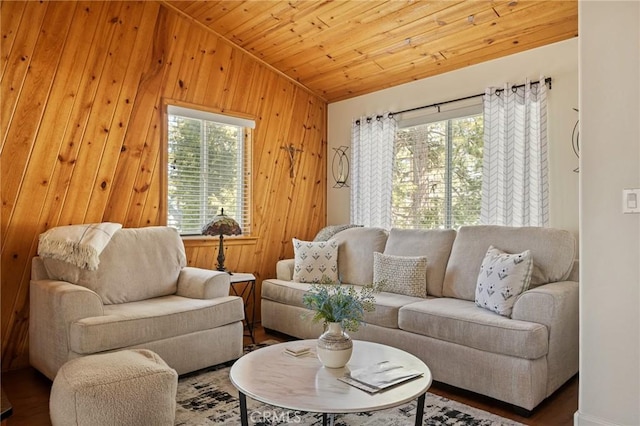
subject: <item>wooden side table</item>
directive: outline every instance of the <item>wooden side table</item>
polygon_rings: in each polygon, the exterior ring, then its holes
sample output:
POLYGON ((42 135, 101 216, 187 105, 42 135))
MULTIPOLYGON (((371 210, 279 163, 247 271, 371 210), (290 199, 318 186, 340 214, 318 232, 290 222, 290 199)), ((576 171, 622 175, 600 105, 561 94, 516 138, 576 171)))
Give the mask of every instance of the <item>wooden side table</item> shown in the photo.
POLYGON ((254 275, 249 273, 232 273, 230 276, 231 287, 235 295, 243 298, 244 303, 245 323, 249 334, 244 336, 250 337, 253 344, 255 344, 254 331, 255 307, 256 302, 255 291, 255 285, 256 279, 254 275), (249 318, 247 310, 250 299, 252 303, 252 314, 249 320, 249 318), (241 291, 238 291, 239 284, 241 284, 245 282, 245 285, 241 287, 241 291))

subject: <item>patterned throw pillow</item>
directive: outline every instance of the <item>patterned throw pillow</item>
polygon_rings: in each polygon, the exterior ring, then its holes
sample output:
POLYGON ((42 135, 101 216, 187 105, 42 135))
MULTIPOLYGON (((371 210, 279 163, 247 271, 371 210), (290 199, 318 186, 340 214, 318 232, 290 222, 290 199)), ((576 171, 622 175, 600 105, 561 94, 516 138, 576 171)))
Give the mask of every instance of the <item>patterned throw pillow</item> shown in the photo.
POLYGON ((374 252, 374 282, 379 282, 386 281, 382 291, 417 297, 426 298, 427 294, 426 285, 427 259, 425 256, 415 257, 388 255, 376 252, 374 252))
POLYGON ((509 254, 497 248, 490 246, 482 263, 476 286, 475 301, 476 305, 490 310, 504 316, 510 317, 517 297, 529 287, 533 265, 533 260, 530 249, 518 254, 509 254))
POLYGON ((339 243, 334 240, 323 242, 312 242, 302 241, 294 238, 293 243, 295 258, 293 280, 297 282, 310 283, 317 283, 321 282, 324 276, 334 282, 338 282, 338 268, 337 264, 338 250, 339 243))
POLYGON ((362 225, 348 224, 343 224, 341 225, 330 225, 325 227, 318 232, 313 241, 316 242, 323 241, 327 241, 331 239, 335 234, 344 230, 356 227, 362 227, 362 225))

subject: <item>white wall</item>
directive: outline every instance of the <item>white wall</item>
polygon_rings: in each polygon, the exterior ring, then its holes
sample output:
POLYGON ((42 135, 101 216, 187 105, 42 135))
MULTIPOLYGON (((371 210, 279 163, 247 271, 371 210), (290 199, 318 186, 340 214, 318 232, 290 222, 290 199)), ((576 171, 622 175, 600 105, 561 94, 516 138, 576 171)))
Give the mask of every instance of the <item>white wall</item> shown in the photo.
POLYGON ((550 226, 570 230, 577 236, 578 232, 578 174, 572 171, 578 166, 578 160, 572 149, 571 136, 578 115, 573 109, 578 107, 578 42, 576 38, 432 77, 328 105, 328 173, 327 216, 328 224, 349 223, 349 188, 333 188, 331 168, 333 148, 350 145, 351 120, 356 117, 406 109, 481 93, 489 86, 501 86, 506 82, 523 83, 526 77, 536 81, 542 75, 553 77, 552 90, 548 92, 550 179, 550 226))
POLYGON ((640 425, 640 215, 622 214, 622 188, 640 188, 640 2, 579 1, 579 35, 581 146, 580 182, 581 288, 579 409, 575 417, 576 425, 640 425))

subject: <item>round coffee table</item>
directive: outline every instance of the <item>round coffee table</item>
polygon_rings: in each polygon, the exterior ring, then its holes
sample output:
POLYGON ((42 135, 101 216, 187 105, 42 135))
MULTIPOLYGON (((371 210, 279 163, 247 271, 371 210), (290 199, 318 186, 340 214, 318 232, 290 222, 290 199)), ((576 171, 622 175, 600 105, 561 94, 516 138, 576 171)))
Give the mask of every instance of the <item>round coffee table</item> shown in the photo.
POLYGON ((230 380, 239 391, 241 422, 242 426, 248 426, 246 396, 267 404, 291 410, 323 413, 323 424, 327 425, 328 419, 332 424, 333 416, 326 416, 337 413, 355 413, 380 410, 397 406, 418 398, 416 410, 415 425, 421 425, 424 411, 425 395, 433 380, 429 368, 418 358, 399 349, 376 343, 361 341, 354 341, 353 354, 348 364, 344 368, 333 369, 323 367, 316 355, 316 340, 303 340, 278 344, 259 349, 244 356, 235 362, 230 371, 230 380), (423 372, 422 376, 379 392, 371 394, 338 380, 351 370, 366 367, 382 361, 390 361, 408 368, 423 372), (298 357, 294 357, 285 353, 285 348, 307 346, 311 348, 311 353, 298 357))

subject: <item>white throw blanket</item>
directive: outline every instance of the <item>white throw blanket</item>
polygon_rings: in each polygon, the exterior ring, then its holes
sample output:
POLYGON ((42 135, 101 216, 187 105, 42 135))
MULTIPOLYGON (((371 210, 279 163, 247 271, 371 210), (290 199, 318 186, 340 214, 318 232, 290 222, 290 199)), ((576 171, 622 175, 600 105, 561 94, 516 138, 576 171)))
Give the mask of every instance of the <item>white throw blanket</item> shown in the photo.
POLYGON ((105 222, 106 223, 73 225, 57 227, 48 230, 39 236, 38 255, 42 257, 47 257, 67 262, 84 269, 91 270, 96 270, 99 264, 99 256, 116 231, 122 228, 122 224, 105 222))

